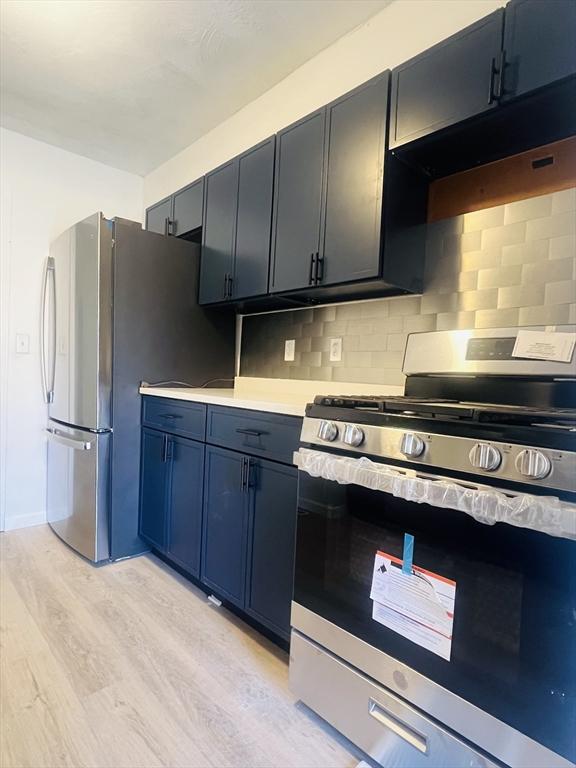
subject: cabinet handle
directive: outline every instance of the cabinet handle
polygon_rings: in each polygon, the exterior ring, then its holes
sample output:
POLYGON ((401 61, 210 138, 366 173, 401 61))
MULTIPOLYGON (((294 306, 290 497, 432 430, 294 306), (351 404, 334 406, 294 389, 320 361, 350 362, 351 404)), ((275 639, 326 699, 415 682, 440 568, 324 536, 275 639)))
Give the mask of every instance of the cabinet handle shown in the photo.
POLYGON ((246 491, 249 491, 254 485, 254 479, 253 474, 255 467, 253 460, 251 458, 247 458, 246 484, 246 491))
POLYGON ((311 257, 309 275, 309 284, 314 284, 315 280, 315 270, 316 254, 312 252, 311 257))
POLYGON ((319 284, 323 280, 324 274, 324 256, 320 257, 317 251, 316 256, 315 284, 319 284))
POLYGON ((228 274, 228 284, 227 297, 225 298, 232 299, 232 292, 233 278, 231 274, 228 274))
POLYGON ((241 467, 240 488, 243 493, 246 489, 246 458, 242 456, 241 463, 241 467))
POLYGON ((265 431, 252 429, 242 428, 237 428, 235 431, 240 434, 257 437, 264 435, 269 434, 269 433, 265 431))
POLYGON ((159 418, 172 420, 177 419, 181 419, 183 415, 179 415, 166 413, 167 414, 159 414, 159 418))
POLYGON ((165 217, 165 222, 164 233, 166 236, 171 235, 171 229, 173 223, 174 223, 169 217, 165 217))
POLYGON ((161 460, 162 463, 165 463, 167 459, 167 435, 165 434, 164 433, 162 441, 161 460))
POLYGON ((166 460, 167 462, 172 460, 173 456, 173 441, 170 437, 166 436, 167 437, 166 442, 166 454, 165 452, 166 460))
POLYGON ((490 78, 488 104, 493 104, 501 99, 503 91, 503 76, 505 64, 505 52, 501 51, 497 56, 492 58, 490 66, 490 78))

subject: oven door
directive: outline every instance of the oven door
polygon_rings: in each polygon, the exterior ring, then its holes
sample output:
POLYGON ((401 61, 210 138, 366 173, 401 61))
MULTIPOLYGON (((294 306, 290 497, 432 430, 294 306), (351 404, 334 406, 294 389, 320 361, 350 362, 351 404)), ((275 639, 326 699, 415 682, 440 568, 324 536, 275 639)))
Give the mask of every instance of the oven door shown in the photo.
POLYGON ((537 765, 519 756, 535 742, 573 762, 576 756, 576 542, 504 523, 485 525, 464 512, 405 500, 383 491, 314 476, 300 470, 293 624, 297 629, 461 734, 467 714, 486 713, 485 723, 498 726, 492 734, 477 726, 464 736, 510 765, 537 765), (416 583, 416 593, 382 589, 381 575, 392 576, 401 587, 407 533, 413 538, 412 570, 407 576, 416 583), (434 607, 420 600, 432 586, 441 591, 444 584, 447 595, 440 596, 449 619, 445 624, 435 622, 434 607))

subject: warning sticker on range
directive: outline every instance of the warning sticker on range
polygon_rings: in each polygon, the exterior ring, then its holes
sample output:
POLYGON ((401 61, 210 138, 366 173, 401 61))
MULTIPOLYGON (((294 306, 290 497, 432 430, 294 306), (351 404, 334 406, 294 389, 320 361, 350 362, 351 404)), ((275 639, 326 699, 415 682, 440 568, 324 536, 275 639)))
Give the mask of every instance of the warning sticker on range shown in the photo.
POLYGON ((372 618, 402 636, 449 661, 451 652, 456 582, 413 565, 406 574, 403 570, 403 560, 378 550, 375 559, 370 597, 373 601, 372 618))

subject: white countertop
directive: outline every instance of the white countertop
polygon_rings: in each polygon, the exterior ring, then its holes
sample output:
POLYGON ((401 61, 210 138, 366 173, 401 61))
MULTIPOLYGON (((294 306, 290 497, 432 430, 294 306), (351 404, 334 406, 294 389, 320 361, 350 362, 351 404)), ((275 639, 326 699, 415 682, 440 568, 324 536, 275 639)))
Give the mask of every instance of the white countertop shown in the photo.
POLYGON ((304 417, 306 404, 312 401, 316 394, 384 394, 395 395, 404 393, 402 387, 344 383, 274 379, 260 379, 244 377, 237 377, 233 388, 222 389, 208 388, 162 387, 143 387, 139 390, 141 394, 218 405, 304 417))

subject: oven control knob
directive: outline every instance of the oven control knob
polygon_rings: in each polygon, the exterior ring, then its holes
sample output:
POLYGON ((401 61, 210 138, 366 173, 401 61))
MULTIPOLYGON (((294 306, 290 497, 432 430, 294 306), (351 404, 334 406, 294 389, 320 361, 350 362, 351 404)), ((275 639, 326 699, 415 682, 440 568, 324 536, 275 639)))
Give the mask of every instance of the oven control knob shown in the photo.
POLYGON ((499 450, 493 446, 487 443, 477 443, 471 450, 469 454, 469 459, 471 464, 474 468, 484 470, 489 472, 494 471, 500 466, 502 460, 502 456, 499 450))
POLYGON ((344 427, 343 442, 353 447, 357 447, 361 445, 365 439, 365 435, 363 429, 356 425, 349 424, 344 427))
POLYGON ((318 436, 321 440, 325 441, 330 442, 334 441, 338 436, 339 431, 336 423, 331 421, 326 421, 322 420, 320 424, 318 430, 318 436))
POLYGON ((410 458, 417 458, 424 452, 425 446, 423 439, 414 433, 404 433, 401 440, 400 450, 403 455, 410 458))
POLYGON ((551 463, 549 458, 543 453, 537 450, 531 449, 524 449, 518 455, 516 459, 516 468, 522 476, 533 479, 542 479, 549 475, 551 470, 551 463))

